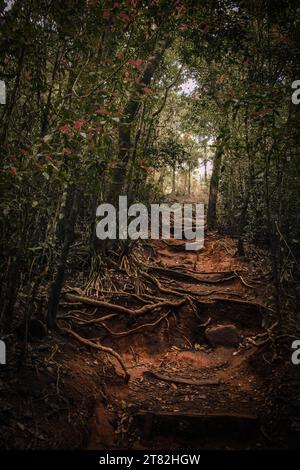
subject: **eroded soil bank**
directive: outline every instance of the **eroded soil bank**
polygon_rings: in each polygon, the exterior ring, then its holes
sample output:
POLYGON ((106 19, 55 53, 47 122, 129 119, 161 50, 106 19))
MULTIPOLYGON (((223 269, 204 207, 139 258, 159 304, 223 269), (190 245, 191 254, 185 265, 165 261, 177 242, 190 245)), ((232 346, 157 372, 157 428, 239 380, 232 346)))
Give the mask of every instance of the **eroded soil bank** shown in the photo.
POLYGON ((131 376, 130 384, 107 383, 105 398, 97 405, 91 425, 92 432, 88 447, 93 449, 124 448, 149 449, 178 448, 246 448, 265 445, 261 431, 260 412, 263 408, 265 396, 264 378, 257 373, 253 364, 257 355, 257 346, 253 344, 257 335, 263 335, 262 323, 267 311, 260 306, 264 295, 263 284, 255 280, 248 261, 234 256, 236 252, 233 242, 227 239, 221 240, 212 238, 206 241, 206 247, 199 255, 181 250, 182 244, 174 240, 155 242, 152 255, 156 262, 151 272, 158 273, 169 289, 195 295, 201 292, 201 300, 206 299, 204 303, 186 304, 162 318, 161 322, 130 335, 124 335, 124 327, 118 319, 110 328, 115 332, 108 339, 110 345, 121 352, 131 376), (191 276, 203 275, 201 282, 191 276), (208 336, 210 332, 217 334, 216 338, 208 336))
MULTIPOLYGON (((138 256, 143 265, 143 271, 134 271, 126 258, 114 277, 110 287, 104 280, 82 289, 78 279, 69 282, 61 305, 60 324, 65 333, 54 333, 42 341, 33 341, 30 345, 26 367, 8 369, 1 382, 2 447, 13 448, 162 449, 235 449, 289 447, 296 441, 299 421, 297 408, 298 398, 294 397, 295 406, 284 400, 285 386, 279 400, 277 395, 283 375, 284 357, 277 354, 271 342, 274 314, 267 305, 268 261, 264 254, 249 247, 247 257, 238 258, 235 240, 210 234, 201 253, 185 252, 183 242, 172 240, 150 242, 139 250, 138 256), (70 330, 79 337, 112 349, 119 354, 131 378, 124 382, 124 371, 115 357, 103 353, 66 333, 70 330), (101 306, 93 305, 86 300, 101 301, 101 306), (118 311, 116 306, 122 306, 131 313, 118 311)), ((290 384, 295 384, 294 370, 289 365, 285 372, 291 372, 290 384)))

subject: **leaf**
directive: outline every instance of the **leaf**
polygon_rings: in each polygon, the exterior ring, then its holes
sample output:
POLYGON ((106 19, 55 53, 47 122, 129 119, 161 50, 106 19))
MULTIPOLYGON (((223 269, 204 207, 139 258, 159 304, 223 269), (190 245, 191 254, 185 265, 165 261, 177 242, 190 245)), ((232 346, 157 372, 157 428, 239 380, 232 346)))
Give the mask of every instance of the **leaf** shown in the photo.
POLYGON ((43 138, 43 140, 45 143, 49 143, 52 139, 53 135, 52 137, 52 134, 47 134, 49 135, 45 135, 43 138))

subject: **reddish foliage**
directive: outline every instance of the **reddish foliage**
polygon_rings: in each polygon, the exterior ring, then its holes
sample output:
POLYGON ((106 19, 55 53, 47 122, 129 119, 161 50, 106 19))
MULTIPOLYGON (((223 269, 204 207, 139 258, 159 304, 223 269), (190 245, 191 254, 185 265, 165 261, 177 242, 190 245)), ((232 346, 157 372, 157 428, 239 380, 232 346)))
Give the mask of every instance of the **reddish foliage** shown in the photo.
POLYGON ((68 125, 64 125, 60 127, 59 126, 59 131, 65 133, 69 133, 71 130, 70 126, 68 125))
POLYGON ((103 18, 108 19, 112 16, 112 12, 111 14, 110 10, 106 9, 103 11, 103 18))
MULTIPOLYGON (((141 67, 142 61, 141 59, 137 59, 135 60, 129 59, 128 61, 128 65, 129 64, 137 70, 140 71, 142 70, 142 65, 141 67)), ((127 68, 126 70, 128 70, 127 68)))
POLYGON ((118 20, 119 19, 124 22, 129 23, 130 21, 130 19, 128 15, 123 11, 121 11, 118 16, 118 20))
POLYGON ((189 25, 186 23, 182 23, 179 28, 180 30, 184 31, 189 29, 189 25))
POLYGON ((84 125, 86 121, 84 119, 80 119, 80 120, 74 122, 74 128, 75 126, 78 130, 79 129, 84 125))

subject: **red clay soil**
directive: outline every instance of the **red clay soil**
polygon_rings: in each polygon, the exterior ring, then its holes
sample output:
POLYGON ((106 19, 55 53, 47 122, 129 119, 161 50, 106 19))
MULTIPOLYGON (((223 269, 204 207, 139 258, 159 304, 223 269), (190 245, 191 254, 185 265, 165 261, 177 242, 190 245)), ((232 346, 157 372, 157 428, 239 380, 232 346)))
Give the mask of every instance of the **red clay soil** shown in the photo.
MULTIPOLYGON (((264 381, 251 365, 251 358, 257 354, 257 347, 250 342, 253 337, 264 332, 262 325, 263 316, 269 312, 253 304, 263 304, 265 286, 256 264, 236 257, 236 245, 233 240, 211 236, 206 242, 205 248, 198 254, 179 249, 183 242, 173 240, 152 242, 150 263, 160 268, 177 269, 208 281, 182 280, 176 275, 174 280, 171 272, 153 268, 163 285, 190 295, 201 293, 201 299, 208 303, 196 305, 196 309, 188 304, 173 312, 158 325, 129 336, 114 338, 109 335, 103 338, 102 344, 108 344, 120 352, 131 375, 129 384, 106 382, 106 397, 97 405, 91 424, 91 433, 88 449, 128 448, 139 449, 235 448, 240 449, 266 445, 260 422, 260 410, 263 406, 265 389, 264 381), (212 348, 205 336, 205 328, 209 325, 230 324, 236 326, 240 342, 235 348, 220 346, 212 348), (239 300, 247 301, 250 305, 240 304, 239 300), (225 300, 213 301, 214 296, 225 300)), ((114 333, 127 329, 119 319, 112 320, 110 327, 114 333)))
MULTIPOLYGON (((272 365, 269 346, 260 346, 268 337, 264 328, 272 324, 272 311, 266 308, 266 286, 268 282, 268 259, 264 253, 247 246, 247 258, 237 258, 236 241, 211 233, 206 239, 205 248, 199 253, 185 251, 181 241, 172 240, 147 242, 139 252, 145 276, 135 277, 125 264, 114 272, 114 289, 91 292, 82 291, 76 279, 67 288, 73 295, 85 296, 125 307, 132 311, 164 300, 180 303, 180 306, 165 305, 139 316, 117 312, 112 308, 96 308, 76 299, 61 299, 60 326, 70 328, 83 338, 113 349, 120 355, 131 377, 125 384, 123 370, 115 358, 82 343, 65 333, 54 333, 42 341, 33 341, 29 346, 27 363, 21 367, 16 363, 0 375, 1 448, 14 448, 55 449, 60 448, 115 449, 228 449, 268 448, 274 445, 265 425, 268 392, 271 382, 276 383, 277 365, 272 365), (222 329, 222 325, 231 325, 239 339, 235 346, 223 344, 211 346, 205 329, 217 326, 222 329), (138 282, 142 287, 139 296, 131 295, 138 282), (85 322, 105 317, 105 323, 85 322)), ((11 347, 11 355, 18 357, 19 349, 11 347)))

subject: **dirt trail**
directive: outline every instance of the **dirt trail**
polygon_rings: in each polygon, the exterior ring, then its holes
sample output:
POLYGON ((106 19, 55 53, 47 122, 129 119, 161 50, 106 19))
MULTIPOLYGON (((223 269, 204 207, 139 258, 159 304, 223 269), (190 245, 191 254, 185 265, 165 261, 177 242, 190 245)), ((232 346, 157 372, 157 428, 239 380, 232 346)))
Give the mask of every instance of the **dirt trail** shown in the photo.
MULTIPOLYGON (((88 449, 128 448, 139 449, 215 449, 243 449, 267 445, 260 420, 260 411, 264 398, 265 387, 263 379, 256 371, 255 364, 258 348, 253 344, 264 337, 262 322, 268 311, 258 305, 263 304, 265 283, 258 277, 258 269, 254 262, 236 257, 236 242, 228 238, 223 238, 212 234, 206 238, 205 248, 199 253, 185 251, 181 240, 152 241, 145 250, 148 255, 149 273, 153 273, 168 293, 159 292, 151 294, 175 300, 171 290, 193 297, 194 302, 188 302, 179 308, 166 310, 159 323, 142 329, 130 335, 121 334, 130 325, 119 318, 111 320, 109 325, 116 337, 107 334, 101 343, 111 346, 121 354, 132 378, 127 385, 113 378, 107 382, 90 424, 91 431, 88 449)), ((158 317, 152 315, 142 321, 151 325, 158 317)))

